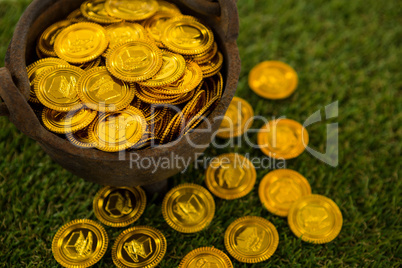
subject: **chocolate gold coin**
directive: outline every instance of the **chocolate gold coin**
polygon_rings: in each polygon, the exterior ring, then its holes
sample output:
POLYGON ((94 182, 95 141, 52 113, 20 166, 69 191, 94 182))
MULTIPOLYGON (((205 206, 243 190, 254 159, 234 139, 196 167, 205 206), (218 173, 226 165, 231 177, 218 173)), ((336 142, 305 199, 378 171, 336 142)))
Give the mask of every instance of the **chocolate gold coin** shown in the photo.
POLYGON ((137 226, 128 229, 121 233, 117 238, 112 248, 112 258, 115 265, 120 268, 152 268, 158 265, 165 255, 167 248, 167 242, 165 236, 158 230, 154 228, 146 226, 137 226))
POLYGON ((106 30, 101 26, 95 23, 85 22, 81 22, 72 25, 66 28, 59 33, 55 41, 54 49, 58 57, 74 64, 80 64, 92 61, 101 56, 106 49, 109 43, 106 34, 106 30))
POLYGON ((100 224, 88 219, 84 219, 82 220, 75 220, 64 225, 58 230, 53 239, 52 250, 54 257, 58 263, 64 267, 73 268, 84 268, 92 266, 100 260, 104 255, 107 249, 109 240, 106 231, 100 224))
POLYGON ((298 78, 297 74, 293 68, 286 64, 281 62, 275 61, 266 61, 259 64, 253 68, 249 75, 249 85, 252 90, 258 95, 264 98, 271 99, 283 99, 288 97, 296 90, 298 82, 298 78))
POLYGON ((297 172, 289 169, 279 169, 270 172, 261 181, 259 188, 259 196, 262 203, 267 209, 267 210, 276 215, 283 217, 287 216, 291 205, 301 197, 311 194, 311 188, 306 178, 297 172))
POLYGON ((93 207, 95 215, 103 224, 113 227, 125 227, 135 222, 144 212, 146 205, 146 196, 144 191, 139 187, 122 187, 118 188, 109 186, 106 186, 99 191, 96 196, 93 203, 93 207))
POLYGON ((290 159, 295 158, 304 152, 304 151, 308 145, 309 140, 309 136, 307 130, 299 123, 293 120, 287 119, 279 119, 271 121, 261 128, 258 134, 258 143, 263 153, 272 158, 281 159, 290 159))
POLYGON ((109 15, 113 17, 118 18, 129 21, 140 21, 148 18, 155 14, 158 10, 159 6, 157 0, 148 0, 144 1, 140 0, 107 0, 105 3, 105 9, 109 15))
POLYGON ((185 256, 180 263, 179 268, 198 268, 196 267, 203 268, 201 267, 209 268, 207 267, 214 268, 233 268, 233 264, 227 255, 220 250, 213 247, 202 247, 204 248, 199 248, 192 251, 185 256))
POLYGON ((127 83, 112 77, 105 67, 96 67, 98 68, 93 68, 85 72, 78 81, 77 86, 77 93, 82 102, 88 107, 96 111, 109 112, 118 111, 128 107, 134 98, 135 94, 135 90, 133 86, 127 83))
POLYGON ((288 223, 295 236, 307 242, 318 244, 328 243, 336 238, 340 232, 343 224, 343 219, 342 214, 338 206, 329 198, 319 195, 307 195, 294 202, 289 211, 288 218, 288 223))
POLYGON ((88 126, 95 118, 98 113, 87 108, 83 108, 79 110, 67 112, 61 112, 53 110, 48 108, 44 108, 42 112, 42 121, 46 128, 51 131, 55 133, 62 134, 66 134, 72 132, 76 132, 88 126))
POLYGON ((264 218, 253 216, 247 216, 235 220, 226 230, 224 238, 225 246, 230 255, 240 262, 247 263, 255 263, 262 262, 269 259, 273 255, 277 248, 279 243, 279 236, 277 230, 273 224, 264 218))
POLYGON ((163 216, 168 225, 177 231, 183 233, 193 233, 201 231, 211 223, 215 213, 215 203, 211 194, 204 188, 196 184, 184 184, 177 186, 168 192, 165 197, 162 204, 162 210, 163 216))
POLYGON ((230 138, 237 137, 243 134, 250 128, 253 123, 254 117, 254 112, 252 106, 248 102, 243 99, 238 97, 234 97, 227 110, 218 132, 216 136, 220 138, 224 138, 228 139, 230 138))
POLYGON ((241 155, 232 153, 233 154, 225 154, 215 158, 211 161, 206 173, 206 177, 205 181, 208 188, 213 194, 223 199, 227 199, 228 200, 240 198, 248 194, 254 187, 256 180, 256 171, 254 166, 248 159, 241 155))

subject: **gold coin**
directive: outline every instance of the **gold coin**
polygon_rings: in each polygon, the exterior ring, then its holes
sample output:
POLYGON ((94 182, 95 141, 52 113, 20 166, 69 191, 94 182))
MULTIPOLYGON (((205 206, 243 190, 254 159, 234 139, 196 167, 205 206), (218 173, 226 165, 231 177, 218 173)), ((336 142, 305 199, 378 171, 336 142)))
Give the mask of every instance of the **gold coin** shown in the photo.
POLYGON ((293 68, 286 64, 281 62, 275 61, 266 61, 259 64, 252 69, 249 75, 249 85, 252 90, 258 95, 264 98, 271 99, 283 99, 288 97, 296 90, 298 82, 298 78, 297 74, 293 68))
POLYGON ((197 55, 209 50, 213 46, 214 40, 214 36, 212 31, 206 26, 199 22, 194 17, 188 16, 182 16, 169 20, 169 24, 166 24, 164 30, 162 34, 162 41, 165 46, 170 50, 174 52, 186 55, 197 55))
POLYGON ((45 55, 50 57, 54 57, 57 56, 54 50, 55 41, 57 37, 63 29, 74 24, 74 22, 69 20, 64 20, 56 23, 47 28, 42 34, 40 38, 38 40, 38 47, 41 53, 45 55))
POLYGON ((42 121, 46 128, 51 131, 60 134, 65 134, 78 131, 88 126, 95 118, 98 113, 89 109, 85 108, 75 111, 71 111, 67 113, 58 111, 52 110, 48 108, 44 108, 42 112, 42 121))
POLYGON ((67 112, 73 110, 77 110, 83 106, 78 97, 76 89, 76 83, 84 71, 77 67, 61 65, 49 68, 41 72, 40 76, 35 81, 35 93, 40 102, 45 106, 51 109, 62 112, 67 112))
POLYGON ((211 223, 215 213, 215 203, 211 194, 204 188, 196 184, 184 184, 177 186, 168 192, 165 197, 162 204, 162 210, 163 216, 168 225, 177 231, 183 233, 193 233, 201 231, 211 223))
POLYGON ((203 64, 200 64, 200 67, 203 72, 203 76, 204 78, 213 76, 214 75, 218 73, 221 69, 223 65, 223 55, 219 52, 210 60, 203 64))
POLYGON ((76 9, 78 10, 75 10, 67 16, 67 19, 72 21, 75 22, 86 22, 87 20, 87 18, 82 14, 81 9, 76 9))
POLYGON ((230 255, 240 262, 247 263, 255 263, 262 262, 270 258, 277 249, 279 241, 279 236, 277 230, 273 224, 264 218, 253 216, 247 216, 235 220, 226 230, 224 238, 225 246, 230 255))
POLYGON ((89 62, 82 64, 79 66, 78 67, 84 70, 88 70, 99 66, 100 65, 102 60, 101 57, 98 57, 97 59, 90 62, 89 62))
POLYGON ((160 0, 158 0, 158 11, 163 12, 171 12, 181 14, 181 12, 179 8, 174 4, 166 1, 160 0))
POLYGON ((109 43, 107 38, 105 29, 101 26, 97 24, 88 22, 80 22, 66 28, 60 32, 56 39, 54 47, 57 56, 73 64, 79 64, 92 61, 99 57, 106 49, 109 43))
POLYGON ((173 18, 178 15, 176 13, 168 12, 156 12, 155 15, 146 20, 143 25, 149 36, 154 40, 158 47, 164 48, 164 46, 161 40, 162 34, 166 21, 167 21, 173 18))
POLYGON ((124 110, 117 112, 103 114, 98 120, 95 120, 89 129, 89 135, 92 142, 96 144, 96 148, 108 152, 118 152, 129 148, 136 144, 141 138, 147 127, 145 119, 141 111, 133 107, 130 106, 124 110))
POLYGON ((158 87, 167 85, 172 83, 176 81, 181 78, 184 73, 186 69, 186 63, 185 59, 181 55, 169 52, 170 51, 163 50, 162 52, 163 62, 162 66, 159 72, 153 77, 150 79, 138 83, 141 85, 149 87, 158 87))
POLYGON ((87 127, 83 129, 73 133, 71 132, 66 134, 67 139, 73 144, 78 147, 81 148, 95 148, 95 144, 91 142, 89 135, 88 128, 89 127, 87 127))
POLYGON ((43 71, 55 66, 62 65, 69 65, 66 61, 56 58, 46 58, 35 62, 28 66, 27 69, 28 76, 30 83, 31 90, 30 91, 30 96, 29 101, 33 103, 40 103, 40 102, 37 98, 34 90, 35 80, 38 76, 39 77, 42 72, 43 71))
POLYGON ((165 236, 158 230, 152 227, 144 226, 137 226, 128 229, 121 233, 117 238, 112 248, 112 258, 115 265, 120 268, 152 268, 158 265, 166 253, 167 247, 167 242, 165 236))
POLYGON ((72 268, 80 267, 81 268, 90 267, 99 261, 104 255, 107 249, 108 243, 109 242, 107 234, 105 230, 100 224, 88 219, 84 219, 82 220, 75 220, 64 225, 58 230, 53 239, 52 246, 52 250, 54 257, 58 263, 65 267, 72 268))
POLYGON ((311 194, 311 188, 307 179, 297 172, 289 169, 279 169, 271 172, 266 175, 261 182, 259 188, 259 196, 262 203, 267 209, 267 210, 276 215, 283 217, 287 216, 291 205, 301 197, 311 194))
POLYGON ((219 130, 216 136, 220 138, 224 138, 228 139, 230 138, 237 137, 243 134, 250 128, 253 123, 254 111, 250 104, 245 100, 238 97, 234 97, 227 110, 224 118, 222 122, 219 130))
POLYGON ((241 155, 233 153, 229 154, 225 154, 217 157, 212 160, 206 172, 206 177, 205 181, 208 188, 213 194, 223 199, 231 200, 243 197, 249 193, 254 187, 256 180, 256 171, 254 166, 248 159, 241 155))
POLYGON ((343 224, 343 219, 342 214, 338 206, 329 198, 319 195, 309 195, 301 198, 294 202, 289 211, 288 218, 288 223, 295 236, 307 242, 318 244, 328 243, 336 238, 340 232, 343 224))
POLYGON ((186 56, 187 57, 185 58, 193 61, 200 65, 201 65, 210 61, 215 57, 218 52, 218 46, 216 42, 214 42, 213 47, 208 51, 202 54, 186 56))
POLYGON ((80 9, 84 17, 85 17, 90 20, 98 23, 105 24, 117 23, 123 20, 109 16, 105 9, 105 1, 107 0, 88 0, 81 5, 80 9))
POLYGON ((106 67, 96 67, 85 72, 77 82, 77 93, 82 102, 88 107, 96 111, 109 112, 119 111, 129 106, 135 95, 135 90, 133 86, 126 82, 117 79, 111 76, 106 67))
POLYGON ((271 121, 261 128, 258 134, 258 143, 263 153, 272 158, 281 159, 290 159, 295 158, 304 152, 305 149, 308 145, 309 140, 309 136, 307 130, 299 123, 293 120, 287 119, 280 119, 276 120, 271 121))
POLYGON ((105 28, 107 33, 108 38, 110 42, 109 47, 112 48, 118 44, 124 42, 145 39, 146 35, 146 32, 143 26, 137 23, 136 23, 120 22, 122 23, 112 24, 105 28))
POLYGON ((143 40, 141 41, 131 41, 117 45, 107 54, 106 63, 107 68, 113 75, 121 80, 129 82, 137 82, 146 80, 158 73, 162 66, 163 58, 162 53, 158 47, 150 41, 143 40))
POLYGON ((106 186, 99 191, 96 196, 93 203, 93 207, 95 215, 103 224, 113 227, 125 227, 135 222, 144 212, 146 205, 146 196, 144 191, 139 187, 125 187, 115 188, 117 187, 106 186))
POLYGON ((130 21, 140 21, 148 18, 155 14, 158 10, 159 6, 157 0, 146 0, 148 1, 136 0, 132 1, 126 0, 107 0, 105 4, 105 8, 107 12, 110 16, 130 21))
POLYGON ((179 268, 193 268, 201 267, 209 268, 207 267, 214 268, 233 268, 233 264, 227 255, 220 250, 213 247, 202 247, 204 248, 199 248, 192 251, 185 256, 180 263, 179 268))

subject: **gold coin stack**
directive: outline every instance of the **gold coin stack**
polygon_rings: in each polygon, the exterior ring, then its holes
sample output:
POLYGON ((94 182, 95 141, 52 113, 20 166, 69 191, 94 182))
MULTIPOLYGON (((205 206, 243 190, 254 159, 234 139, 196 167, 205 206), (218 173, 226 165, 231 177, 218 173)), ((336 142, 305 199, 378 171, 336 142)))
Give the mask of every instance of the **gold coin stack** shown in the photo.
POLYGON ((31 85, 30 102, 46 128, 54 133, 65 135, 74 145, 85 148, 95 148, 108 152, 145 148, 152 142, 164 144, 174 140, 195 128, 216 106, 222 97, 223 79, 220 71, 223 65, 223 56, 218 47, 211 29, 195 17, 183 15, 177 6, 166 1, 148 0, 127 1, 109 0, 90 0, 85 2, 65 19, 48 27, 39 38, 36 49, 39 60, 28 66, 27 70, 31 85))

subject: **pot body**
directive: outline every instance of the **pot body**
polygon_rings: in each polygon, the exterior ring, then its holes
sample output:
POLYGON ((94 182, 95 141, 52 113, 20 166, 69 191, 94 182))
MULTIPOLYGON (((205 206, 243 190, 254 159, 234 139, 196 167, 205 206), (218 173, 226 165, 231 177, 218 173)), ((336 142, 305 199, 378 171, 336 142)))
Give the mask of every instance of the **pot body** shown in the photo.
POLYGON ((221 101, 217 107, 209 116, 207 122, 203 122, 197 129, 202 131, 190 133, 175 143, 132 152, 110 153, 102 152, 95 149, 87 149, 77 148, 68 141, 46 130, 40 123, 27 101, 30 89, 26 66, 34 61, 35 49, 37 37, 50 25, 64 18, 70 13, 81 6, 82 0, 34 0, 24 13, 17 26, 6 56, 5 68, 0 68, 0 95, 4 101, 0 106, 0 115, 5 115, 24 133, 38 142, 48 155, 64 168, 77 175, 89 181, 104 185, 119 186, 135 186, 154 185, 176 174, 185 168, 184 164, 191 163, 209 146, 214 132, 219 128, 222 117, 225 113, 235 93, 240 72, 240 61, 236 41, 239 27, 237 8, 234 0, 220 0, 219 3, 205 0, 173 0, 182 10, 186 14, 197 16, 213 29, 217 41, 225 59, 222 74, 224 78, 224 93, 221 101), (166 161, 171 161, 167 166, 166 161))

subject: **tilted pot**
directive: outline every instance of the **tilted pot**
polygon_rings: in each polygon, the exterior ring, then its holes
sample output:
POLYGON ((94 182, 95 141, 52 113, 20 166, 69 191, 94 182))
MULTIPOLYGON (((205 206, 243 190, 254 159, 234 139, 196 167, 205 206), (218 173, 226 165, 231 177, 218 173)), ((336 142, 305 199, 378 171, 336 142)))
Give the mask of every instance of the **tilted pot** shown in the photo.
MULTIPOLYGON (((155 165, 148 168, 138 168, 138 165, 130 165, 130 156, 129 152, 119 153, 109 153, 91 149, 78 148, 66 140, 50 132, 43 127, 27 101, 29 97, 30 87, 26 66, 35 60, 35 47, 38 36, 49 26, 57 21, 61 20, 74 10, 80 7, 82 0, 34 0, 21 17, 17 25, 6 55, 5 67, 0 69, 0 95, 4 102, 0 104, 0 116, 8 116, 9 120, 24 134, 37 141, 46 153, 50 155, 52 159, 74 174, 89 181, 104 185, 119 186, 141 186, 151 185, 150 188, 156 190, 168 178, 183 170, 184 166, 158 167, 154 173, 155 165)), ((195 161, 196 156, 201 154, 211 142, 212 134, 219 128, 221 120, 214 121, 213 119, 224 115, 235 93, 240 72, 240 60, 236 41, 239 30, 239 19, 235 0, 220 0, 216 2, 205 0, 172 0, 183 12, 200 18, 213 29, 215 37, 224 56, 224 66, 221 72, 224 79, 224 91, 222 99, 218 106, 208 117, 213 125, 209 126, 205 121, 197 128, 210 129, 206 132, 200 133, 189 133, 189 139, 182 139, 173 146, 162 146, 141 150, 136 152, 141 159, 145 158, 154 159, 178 157, 187 161, 195 161), (198 145, 204 145, 195 147, 190 144, 189 140, 198 145)))

